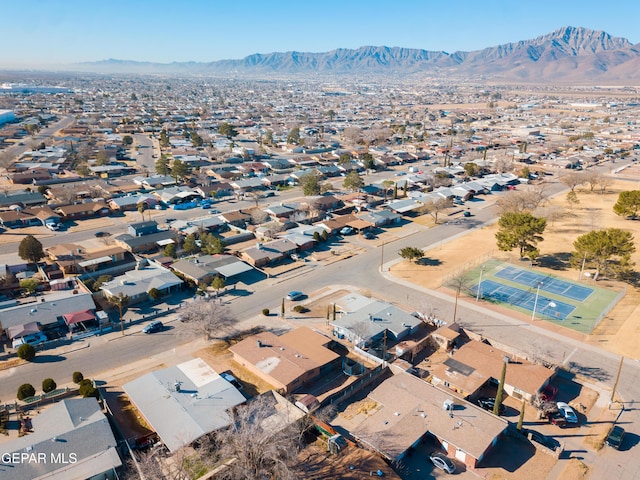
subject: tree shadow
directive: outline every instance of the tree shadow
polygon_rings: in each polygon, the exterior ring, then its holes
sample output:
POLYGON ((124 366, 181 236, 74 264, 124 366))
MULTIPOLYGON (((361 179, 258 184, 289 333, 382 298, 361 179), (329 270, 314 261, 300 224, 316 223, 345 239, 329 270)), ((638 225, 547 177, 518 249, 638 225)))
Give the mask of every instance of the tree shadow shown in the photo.
POLYGON ((570 261, 571 254, 568 252, 560 252, 553 255, 546 255, 540 256, 537 260, 540 267, 549 268, 553 270, 567 270, 570 266, 570 261))
POLYGON ((67 357, 60 355, 38 355, 32 359, 30 363, 54 363, 61 362, 67 359, 65 358, 67 357))
POLYGON ((416 261, 417 266, 418 265, 425 266, 437 266, 442 265, 443 262, 440 260, 427 257, 423 257, 416 261))
POLYGON ((584 365, 579 364, 576 362, 569 362, 569 370, 572 374, 576 375, 580 375, 600 381, 606 381, 611 379, 611 375, 600 367, 591 367, 584 365))

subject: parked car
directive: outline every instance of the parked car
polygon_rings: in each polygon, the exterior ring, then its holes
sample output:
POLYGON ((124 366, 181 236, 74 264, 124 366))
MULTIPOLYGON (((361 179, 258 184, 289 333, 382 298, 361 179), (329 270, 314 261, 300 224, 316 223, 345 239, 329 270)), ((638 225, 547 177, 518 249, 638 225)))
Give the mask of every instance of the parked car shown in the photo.
POLYGON ((154 321, 149 324, 145 326, 142 330, 143 333, 148 334, 155 333, 163 330, 164 326, 162 322, 160 321, 154 321))
POLYGON ((94 233, 94 236, 98 238, 106 237, 112 235, 108 232, 100 231, 94 233))
POLYGON ((622 444, 625 435, 625 431, 621 426, 615 425, 610 432, 605 441, 606 445, 619 450, 622 444))
POLYGON ((559 411, 564 417, 567 423, 577 424, 578 420, 577 416, 574 411, 569 405, 564 402, 557 402, 557 407, 559 411))
POLYGON ((376 235, 373 233, 369 231, 365 231, 363 234, 363 237, 368 240, 371 240, 376 238, 376 235))
POLYGON ((433 465, 442 470, 446 472, 451 474, 455 472, 455 465, 452 460, 447 457, 444 453, 438 452, 433 452, 429 455, 429 459, 433 464, 433 465))
POLYGON ((298 291, 290 291, 287 296, 287 300, 294 301, 296 301, 301 299, 305 296, 304 295, 302 292, 298 291))
POLYGON ((353 232, 353 228, 349 227, 345 227, 341 229, 340 232, 341 235, 351 235, 353 232))
POLYGON ((221 213, 220 210, 214 209, 212 209, 208 212, 211 214, 219 214, 221 213))
MULTIPOLYGON (((477 401, 478 406, 479 406, 484 409, 492 412, 495 406, 495 398, 487 397, 480 397, 477 401)), ((505 411, 505 407, 501 402, 499 409, 499 415, 503 415, 505 411)))
POLYGON ((13 339, 12 346, 15 350, 22 345, 27 344, 36 345, 47 341, 47 337, 41 332, 30 334, 17 338, 13 339))
POLYGON ((546 401, 550 401, 554 399, 557 394, 558 390, 559 389, 555 386, 551 385, 548 385, 542 390, 541 395, 542 400, 546 401))
POLYGON ((231 374, 227 373, 222 373, 220 376, 235 387, 236 389, 240 390, 244 389, 241 383, 231 374))
POLYGON ((563 414, 559 412, 555 412, 557 413, 552 413, 548 415, 548 421, 552 424, 558 426, 562 428, 565 427, 567 422, 563 414))
POLYGON ((534 430, 523 429, 522 433, 526 435, 531 434, 531 440, 548 448, 555 451, 556 449, 560 448, 560 443, 555 439, 551 437, 548 437, 534 430))
POLYGON ((53 231, 57 231, 60 230, 60 227, 58 223, 47 223, 46 222, 45 227, 53 231))

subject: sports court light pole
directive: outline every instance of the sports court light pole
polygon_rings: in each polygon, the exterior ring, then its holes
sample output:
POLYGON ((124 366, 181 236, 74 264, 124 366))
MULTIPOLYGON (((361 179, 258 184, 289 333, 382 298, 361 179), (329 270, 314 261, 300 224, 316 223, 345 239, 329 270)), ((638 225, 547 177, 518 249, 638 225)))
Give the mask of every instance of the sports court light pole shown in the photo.
POLYGON ((480 271, 479 278, 479 282, 477 287, 476 302, 478 302, 480 297, 481 289, 482 276, 485 269, 485 266, 483 265, 480 271))
POLYGON ((540 288, 543 283, 544 282, 538 282, 536 294, 534 304, 531 320, 534 321, 535 319, 535 315, 538 301, 539 293, 540 288))

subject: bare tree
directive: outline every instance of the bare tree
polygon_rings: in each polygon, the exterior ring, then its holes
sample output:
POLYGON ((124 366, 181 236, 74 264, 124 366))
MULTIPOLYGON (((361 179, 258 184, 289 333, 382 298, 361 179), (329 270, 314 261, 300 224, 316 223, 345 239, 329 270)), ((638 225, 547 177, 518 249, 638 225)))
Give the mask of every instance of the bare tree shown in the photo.
POLYGON ((199 298, 191 302, 186 304, 181 311, 180 315, 180 319, 185 325, 185 333, 193 337, 201 336, 208 341, 214 339, 222 338, 225 333, 229 333, 237 321, 235 317, 227 306, 223 305, 212 299, 199 298))
POLYGON ((510 158, 504 157, 495 160, 494 165, 495 170, 499 173, 503 173, 511 171, 513 168, 513 160, 510 158))
POLYGON ((599 185, 602 179, 603 174, 594 170, 589 170, 583 174, 584 181, 588 184, 590 189, 590 193, 593 193, 594 189, 599 185))
POLYGON ((251 223, 254 225, 259 225, 263 223, 268 220, 269 216, 267 213, 257 208, 255 208, 251 210, 251 223))
POLYGON ((453 206, 453 200, 449 198, 442 198, 437 200, 428 202, 423 205, 419 210, 422 213, 426 213, 430 214, 433 218, 435 223, 438 224, 438 217, 439 213, 453 206))
POLYGON ((598 185, 600 189, 600 193, 602 194, 606 193, 606 192, 608 188, 611 184, 613 180, 609 177, 604 175, 600 178, 598 185))
POLYGON ((559 177, 559 180, 569 188, 571 192, 574 192, 576 187, 584 183, 586 180, 584 176, 580 171, 571 170, 559 177))
POLYGON ((544 186, 525 190, 510 191, 496 201, 497 213, 501 216, 508 212, 520 213, 525 212, 531 212, 537 209, 546 201, 546 197, 544 193, 544 186))
POLYGON ((232 413, 232 422, 229 428, 217 433, 216 443, 220 446, 218 452, 226 466, 216 477, 222 479, 252 479, 265 478, 294 479, 296 474, 290 469, 294 466, 301 441, 302 426, 291 418, 273 417, 277 412, 272 395, 261 395, 246 405, 237 407, 232 413))

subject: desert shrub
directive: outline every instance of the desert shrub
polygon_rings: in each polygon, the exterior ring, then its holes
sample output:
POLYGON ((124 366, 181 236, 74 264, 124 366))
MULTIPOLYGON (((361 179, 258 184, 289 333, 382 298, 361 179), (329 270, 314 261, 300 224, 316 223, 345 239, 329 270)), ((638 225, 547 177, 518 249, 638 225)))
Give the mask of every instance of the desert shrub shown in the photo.
POLYGON ((72 375, 72 381, 76 384, 80 384, 84 378, 83 374, 81 372, 77 371, 74 371, 72 375))
POLYGON ((26 343, 21 345, 20 345, 17 351, 17 353, 18 357, 24 360, 30 361, 31 360, 35 357, 36 351, 34 347, 31 345, 26 343))
POLYGON ((35 388, 30 384, 22 384, 18 389, 17 394, 17 398, 20 400, 31 397, 35 395, 35 388))
POLYGON ((55 390, 57 386, 56 382, 52 379, 51 378, 47 378, 43 380, 42 385, 42 389, 44 393, 48 393, 55 390))
POLYGON ((267 308, 263 308, 262 311, 262 315, 267 316, 269 316, 270 312, 271 311, 267 308))
POLYGON ((309 309, 301 305, 297 305, 293 307, 293 311, 297 313, 305 313, 309 311, 309 309))

